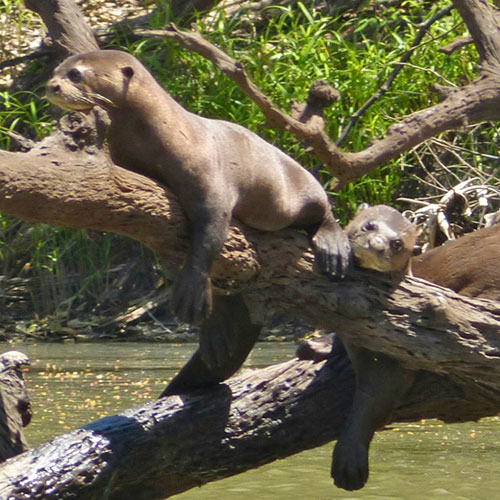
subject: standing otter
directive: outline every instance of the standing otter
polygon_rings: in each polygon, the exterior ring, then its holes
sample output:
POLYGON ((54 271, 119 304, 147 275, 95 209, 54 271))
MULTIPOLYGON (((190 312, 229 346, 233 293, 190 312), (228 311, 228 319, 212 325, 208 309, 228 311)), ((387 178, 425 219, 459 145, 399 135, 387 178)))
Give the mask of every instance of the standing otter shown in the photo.
POLYGON ((210 269, 227 236, 232 216, 253 228, 266 231, 275 231, 291 226, 305 228, 309 233, 320 271, 341 277, 347 272, 350 253, 347 238, 333 217, 327 196, 321 185, 310 173, 281 151, 244 127, 226 121, 203 118, 187 111, 171 98, 139 61, 128 53, 106 49, 72 56, 59 65, 47 85, 47 97, 55 104, 65 109, 87 111, 96 105, 104 107, 109 113, 111 124, 108 138, 112 159, 116 164, 153 178, 168 186, 176 194, 188 219, 190 227, 190 243, 186 261, 175 282, 172 302, 173 310, 179 319, 194 323, 208 317, 211 308, 210 269))

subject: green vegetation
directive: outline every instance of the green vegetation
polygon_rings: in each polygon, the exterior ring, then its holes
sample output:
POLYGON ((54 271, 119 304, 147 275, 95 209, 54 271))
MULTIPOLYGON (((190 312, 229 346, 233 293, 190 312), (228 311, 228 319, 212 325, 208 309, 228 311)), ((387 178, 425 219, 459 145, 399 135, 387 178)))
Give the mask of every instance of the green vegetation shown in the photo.
MULTIPOLYGON (((291 100, 303 101, 313 80, 325 79, 341 92, 341 100, 330 108, 327 115, 328 131, 335 140, 347 126, 351 115, 376 93, 413 42, 420 24, 448 5, 447 1, 426 2, 408 0, 395 7, 381 2, 371 3, 362 11, 329 17, 313 9, 307 1, 297 3, 295 7, 272 6, 267 9, 267 22, 255 26, 245 12, 228 19, 223 11, 217 12, 208 19, 195 18, 194 22, 206 37, 241 62, 256 83, 280 107, 289 111, 291 100)), ((127 50, 143 61, 170 93, 192 111, 206 116, 227 119, 247 126, 282 148, 307 167, 317 169, 317 160, 289 134, 264 128, 262 113, 228 78, 218 72, 211 63, 171 42, 160 39, 127 40, 127 36, 117 32, 114 46, 127 50)), ((465 29, 457 13, 452 11, 430 27, 423 40, 388 91, 367 110, 351 131, 342 147, 351 151, 362 149, 373 137, 380 136, 398 118, 429 105, 438 98, 429 90, 433 83, 450 86, 463 85, 474 78, 477 67, 475 48, 470 45, 448 57, 437 50, 464 33, 465 29)), ((484 154, 497 155, 497 129, 488 125, 466 127, 459 135, 447 133, 444 137, 466 148, 452 154, 443 143, 417 148, 339 192, 332 193, 338 217, 345 223, 360 202, 395 204, 397 196, 411 196, 429 189, 415 180, 437 166, 436 157, 446 163, 446 157, 456 163, 459 157, 480 171, 492 171, 491 158, 484 154)), ((105 269, 109 262, 109 239, 102 238, 90 245, 85 233, 46 227, 32 231, 29 245, 23 247, 23 252, 13 257, 13 233, 29 231, 25 227, 5 216, 0 222, 0 258, 7 276, 27 267, 41 276, 81 276, 70 294, 95 301, 107 285, 105 269)), ((32 137, 44 136, 52 130, 47 102, 40 98, 41 88, 11 93, 6 89, 0 92, 0 148, 10 148, 10 139, 2 133, 10 129, 32 137)), ((151 22, 151 28, 161 28, 172 20, 166 7, 151 22)), ((0 0, 0 15, 10 12, 14 0, 0 0)), ((319 169, 323 185, 328 186, 331 175, 319 169)), ((59 305, 62 294, 52 292, 48 300, 59 305)), ((11 22, 23 24, 25 14, 17 10, 18 16, 11 22)), ((456 178, 440 179, 447 188, 456 183, 456 178)), ((45 300, 37 299, 34 308, 46 311, 51 307, 40 307, 45 300)))

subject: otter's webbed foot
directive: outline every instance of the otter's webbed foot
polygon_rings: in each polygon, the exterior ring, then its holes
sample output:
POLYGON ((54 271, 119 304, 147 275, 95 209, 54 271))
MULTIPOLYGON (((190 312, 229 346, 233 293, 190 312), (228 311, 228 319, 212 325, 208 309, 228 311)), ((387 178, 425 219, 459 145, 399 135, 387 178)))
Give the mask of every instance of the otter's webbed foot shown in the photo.
POLYGON ((347 235, 331 216, 323 222, 314 235, 311 240, 315 256, 315 265, 320 272, 328 274, 340 279, 344 278, 352 266, 352 256, 351 247, 347 235))
POLYGON ((331 475, 336 486, 349 491, 361 489, 367 481, 369 473, 368 456, 368 447, 356 438, 351 438, 347 435, 341 435, 333 451, 333 460, 331 470, 331 475))
POLYGON ((212 296, 210 280, 208 275, 193 267, 185 266, 179 273, 174 283, 171 301, 171 307, 172 311, 179 320, 192 324, 198 324, 210 315, 212 308, 212 296))

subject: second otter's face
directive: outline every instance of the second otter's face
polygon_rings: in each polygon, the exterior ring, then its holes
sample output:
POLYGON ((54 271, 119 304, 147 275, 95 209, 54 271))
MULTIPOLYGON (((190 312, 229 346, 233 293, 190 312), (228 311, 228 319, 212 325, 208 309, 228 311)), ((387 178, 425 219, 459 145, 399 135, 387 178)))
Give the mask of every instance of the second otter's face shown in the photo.
POLYGON ((132 66, 134 59, 126 53, 115 51, 97 51, 88 53, 76 55, 68 58, 56 68, 52 77, 47 84, 46 95, 51 102, 64 109, 79 111, 88 111, 96 105, 109 109, 120 107, 126 96, 129 83, 134 74, 134 70, 132 66))
POLYGON ((354 255, 361 267, 372 269, 382 272, 392 272, 405 271, 409 261, 414 253, 415 245, 418 234, 417 228, 406 219, 396 209, 382 205, 361 209, 347 227, 347 231, 354 255))

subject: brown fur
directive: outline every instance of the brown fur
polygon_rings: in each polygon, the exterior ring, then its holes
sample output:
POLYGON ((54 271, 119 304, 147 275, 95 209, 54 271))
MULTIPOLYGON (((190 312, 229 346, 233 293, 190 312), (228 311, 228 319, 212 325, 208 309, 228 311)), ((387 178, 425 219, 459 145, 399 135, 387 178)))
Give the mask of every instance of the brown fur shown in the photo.
MULTIPOLYGON (((397 361, 379 353, 373 352, 351 343, 340 334, 340 338, 326 337, 319 342, 308 341, 297 353, 304 358, 317 360, 329 357, 343 344, 356 371, 356 389, 352 407, 333 452, 332 475, 336 485, 348 490, 362 488, 368 478, 368 451, 374 432, 388 421, 392 412, 413 383, 415 372, 406 369, 397 361)), ((500 300, 500 273, 496 270, 500 259, 500 225, 477 231, 412 259, 410 269, 413 275, 449 288, 463 295, 500 300)), ((377 206, 361 210, 347 228, 355 257, 361 266, 385 272, 403 271, 407 269, 417 235, 416 227, 411 224, 397 211, 389 207, 377 206), (391 243, 399 240, 402 244, 396 244, 397 252, 393 251, 391 243)))
POLYGON ((500 223, 488 228, 477 230, 458 239, 440 246, 412 259, 411 264, 411 271, 413 275, 451 289, 458 293, 466 296, 487 298, 500 301, 500 274, 499 270, 500 256, 500 223))
POLYGON ((117 164, 156 179, 168 186, 177 196, 189 220, 191 235, 187 258, 174 286, 172 305, 176 316, 191 323, 207 318, 211 307, 209 272, 226 238, 232 216, 256 229, 274 231, 290 226, 304 227, 310 234, 320 271, 343 277, 349 265, 350 251, 347 238, 331 214, 328 198, 319 182, 295 161, 248 129, 226 121, 203 118, 187 111, 168 95, 141 63, 129 54, 112 50, 91 52, 70 57, 57 68, 47 86, 47 95, 52 102, 66 109, 87 111, 96 105, 104 106, 111 118, 109 141, 112 158, 117 164))

